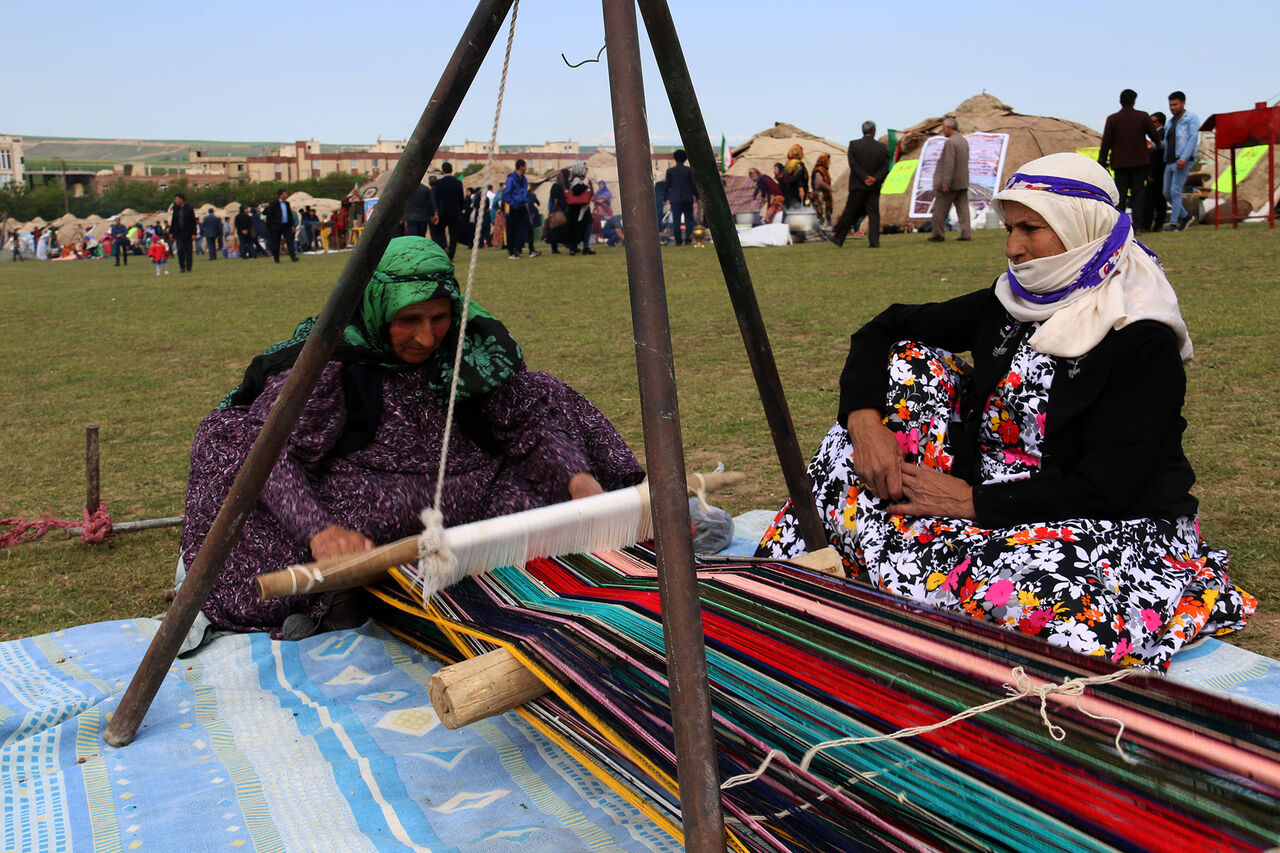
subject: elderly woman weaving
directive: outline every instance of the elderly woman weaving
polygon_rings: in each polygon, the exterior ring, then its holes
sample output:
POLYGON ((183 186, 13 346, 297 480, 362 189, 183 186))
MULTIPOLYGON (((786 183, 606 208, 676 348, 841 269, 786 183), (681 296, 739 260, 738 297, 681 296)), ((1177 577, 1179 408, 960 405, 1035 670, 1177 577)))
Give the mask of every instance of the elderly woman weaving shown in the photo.
MULTIPOLYGON (((295 563, 358 552, 420 531, 419 512, 433 502, 458 334, 466 337, 441 507, 446 525, 457 525, 636 484, 644 477, 638 462, 608 420, 585 399, 552 375, 526 370, 519 347, 501 323, 474 303, 464 324, 457 282, 447 254, 429 239, 406 236, 392 241, 367 287, 361 312, 344 331, 344 340, 323 373, 205 605, 204 614, 215 628, 298 638, 325 627, 348 627, 330 612, 331 594, 259 601, 252 583, 254 576, 295 563)), ((199 427, 194 441, 181 552, 189 565, 205 537, 217 511, 313 325, 313 318, 302 322, 292 339, 271 347, 250 364, 243 381, 199 427)))
MULTIPOLYGON (((831 540, 849 567, 887 591, 1046 639, 1049 643, 1124 664, 1166 668, 1171 655, 1200 634, 1220 634, 1243 628, 1257 601, 1227 578, 1228 554, 1208 547, 1199 535, 1196 500, 1188 493, 1195 477, 1182 449, 1185 371, 1193 349, 1172 288, 1156 256, 1135 240, 1128 216, 1116 210, 1116 186, 1103 168, 1079 154, 1055 154, 1027 163, 993 200, 1007 228, 1008 268, 992 287, 938 304, 892 306, 854 334, 841 381, 839 417, 808 468, 831 540), (972 369, 953 354, 972 352, 972 369)), ((802 548, 791 509, 785 505, 759 546, 761 556, 789 556, 802 548)))

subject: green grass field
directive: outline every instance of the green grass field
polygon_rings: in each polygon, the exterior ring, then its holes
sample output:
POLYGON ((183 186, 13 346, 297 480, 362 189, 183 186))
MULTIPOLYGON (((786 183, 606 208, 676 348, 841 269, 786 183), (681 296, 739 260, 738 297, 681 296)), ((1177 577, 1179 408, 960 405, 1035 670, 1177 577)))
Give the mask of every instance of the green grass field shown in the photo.
MULTIPOLYGON (((102 495, 115 522, 179 515, 182 510, 190 440, 199 421, 237 381, 248 360, 322 305, 347 255, 305 256, 298 264, 197 258, 195 273, 157 278, 141 257, 121 269, 106 261, 0 263, 0 517, 35 517, 46 508, 61 518, 77 517, 84 500, 84 426, 100 424, 102 495)), ((1234 579, 1262 599, 1261 613, 1234 642, 1272 656, 1280 654, 1280 620, 1273 614, 1280 595, 1280 353, 1275 332, 1280 322, 1280 233, 1254 225, 1236 231, 1203 227, 1150 238, 1176 285, 1197 350, 1189 375, 1187 451, 1197 471, 1203 534, 1216 546, 1231 549, 1234 579)), ((811 452, 835 415, 838 377, 851 331, 890 302, 939 300, 987 285, 1003 266, 1003 232, 976 232, 973 243, 926 244, 923 235, 888 235, 875 253, 854 239, 842 251, 826 243, 748 251, 748 260, 805 455, 811 452)), ((601 249, 595 257, 544 256, 512 262, 499 251, 483 251, 479 260, 475 297, 510 326, 534 368, 553 371, 595 401, 643 456, 624 251, 601 249)), ((713 249, 663 250, 686 456, 691 470, 725 465, 749 472, 749 481, 715 500, 731 512, 777 506, 786 494, 713 249)), ((176 562, 177 529, 121 534, 105 545, 87 546, 57 530, 38 542, 0 549, 0 638, 15 638, 92 621, 158 614, 176 562)), ((464 278, 468 255, 462 250, 456 260, 464 278)))

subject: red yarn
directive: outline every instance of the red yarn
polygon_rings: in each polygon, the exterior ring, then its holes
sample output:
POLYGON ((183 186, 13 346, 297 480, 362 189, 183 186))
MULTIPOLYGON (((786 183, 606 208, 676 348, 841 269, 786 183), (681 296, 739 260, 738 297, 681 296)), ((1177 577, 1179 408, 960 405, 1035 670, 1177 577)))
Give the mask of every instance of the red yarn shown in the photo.
POLYGON ((105 508, 105 504, 100 502, 98 507, 94 513, 90 514, 87 507, 82 511, 84 520, 81 529, 81 539, 87 543, 101 543, 112 534, 112 523, 110 517, 105 508))
POLYGON ((7 546, 33 541, 40 538, 51 529, 62 529, 81 526, 81 539, 87 543, 101 543, 110 535, 112 524, 104 504, 100 503, 98 509, 91 515, 85 507, 82 521, 57 519, 48 509, 38 518, 29 521, 18 518, 0 519, 0 527, 11 526, 10 530, 0 534, 0 548, 7 546))

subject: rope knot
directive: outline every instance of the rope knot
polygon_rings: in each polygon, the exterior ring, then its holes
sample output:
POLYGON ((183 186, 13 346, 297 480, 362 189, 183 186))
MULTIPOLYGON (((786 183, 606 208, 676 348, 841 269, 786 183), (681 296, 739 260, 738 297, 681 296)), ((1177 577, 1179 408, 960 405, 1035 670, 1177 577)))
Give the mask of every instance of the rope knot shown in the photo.
POLYGON ((440 587, 440 579, 450 576, 454 563, 454 558, 446 543, 442 512, 434 508, 428 508, 423 510, 420 516, 424 528, 418 539, 419 574, 422 582, 424 600, 428 600, 440 587))
POLYGON ((112 534, 112 522, 104 503, 100 503, 96 510, 91 515, 86 507, 83 511, 83 524, 81 528, 81 539, 87 543, 101 543, 112 534))

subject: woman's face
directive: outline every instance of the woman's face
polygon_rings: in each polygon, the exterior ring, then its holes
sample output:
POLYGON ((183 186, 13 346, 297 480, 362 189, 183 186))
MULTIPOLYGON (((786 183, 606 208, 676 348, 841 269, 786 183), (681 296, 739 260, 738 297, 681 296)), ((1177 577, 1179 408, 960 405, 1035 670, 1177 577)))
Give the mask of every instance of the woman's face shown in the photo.
POLYGON ((1004 218, 1008 234, 1006 248, 1006 255, 1010 261, 1016 264, 1064 253, 1066 248, 1056 233, 1040 215, 1022 203, 1006 201, 1002 204, 1004 218))
POLYGON ((397 357, 408 364, 421 364, 426 362, 437 349, 450 328, 452 311, 450 298, 443 297, 412 304, 399 310, 390 322, 388 332, 392 349, 397 357))

